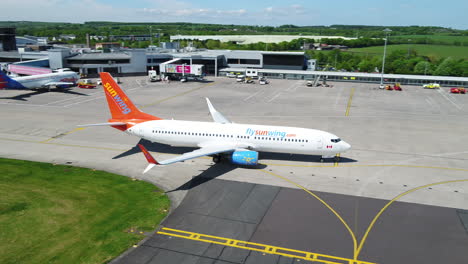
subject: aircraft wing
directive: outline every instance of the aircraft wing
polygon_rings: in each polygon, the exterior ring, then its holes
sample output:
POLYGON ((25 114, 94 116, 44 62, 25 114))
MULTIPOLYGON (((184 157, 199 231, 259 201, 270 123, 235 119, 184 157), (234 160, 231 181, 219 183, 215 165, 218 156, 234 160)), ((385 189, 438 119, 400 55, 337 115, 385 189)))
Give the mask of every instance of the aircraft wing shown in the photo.
POLYGON ((223 124, 229 123, 233 123, 230 120, 225 117, 219 112, 215 109, 208 98, 206 98, 207 103, 211 114, 214 121, 215 122, 223 124))
POLYGON ((150 165, 145 169, 143 173, 145 173, 156 165, 166 165, 195 158, 205 156, 234 151, 236 149, 232 144, 231 146, 227 145, 211 146, 203 147, 194 151, 185 153, 179 156, 162 161, 156 161, 153 157, 142 144, 137 144, 145 156, 150 165))
POLYGON ((47 83, 43 85, 44 87, 57 86, 69 85, 71 86, 75 84, 71 82, 50 82, 48 83, 47 83))

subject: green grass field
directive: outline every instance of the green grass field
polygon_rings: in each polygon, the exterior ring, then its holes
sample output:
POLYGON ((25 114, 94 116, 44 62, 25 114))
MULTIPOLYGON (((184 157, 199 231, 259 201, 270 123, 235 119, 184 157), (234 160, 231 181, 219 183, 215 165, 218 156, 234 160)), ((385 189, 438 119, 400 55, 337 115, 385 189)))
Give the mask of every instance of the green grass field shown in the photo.
POLYGON ((0 159, 0 264, 37 263, 104 263, 116 257, 144 237, 126 232, 132 228, 145 231, 153 230, 165 216, 170 204, 166 195, 154 186, 148 183, 109 173, 89 169, 43 163, 4 159, 0 159))
MULTIPOLYGON (((437 58, 446 57, 452 57, 457 59, 461 58, 468 59, 468 47, 460 46, 434 45, 414 44, 401 44, 397 45, 387 45, 387 54, 395 50, 403 50, 408 51, 408 49, 415 50, 420 55, 429 56, 433 56, 437 58)), ((358 48, 350 49, 349 52, 359 53, 365 55, 365 54, 374 55, 383 55, 383 46, 376 46, 374 47, 358 48)))
POLYGON ((396 39, 400 39, 408 41, 414 41, 420 39, 429 39, 437 41, 441 41, 446 43, 448 44, 452 44, 457 41, 462 43, 468 41, 468 36, 455 36, 444 34, 438 34, 436 35, 400 35, 394 36, 390 35, 390 39, 394 38, 396 39))

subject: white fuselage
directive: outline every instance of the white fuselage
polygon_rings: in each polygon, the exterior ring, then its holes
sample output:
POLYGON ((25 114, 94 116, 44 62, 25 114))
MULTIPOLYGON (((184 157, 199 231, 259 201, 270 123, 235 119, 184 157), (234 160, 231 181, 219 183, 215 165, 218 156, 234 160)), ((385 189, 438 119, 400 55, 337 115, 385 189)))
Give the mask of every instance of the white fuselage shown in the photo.
POLYGON ((77 73, 73 72, 59 72, 55 73, 52 73, 19 77, 11 78, 15 81, 19 83, 26 88, 30 89, 34 89, 43 88, 49 83, 60 82, 67 82, 75 84, 80 77, 77 73))
POLYGON ((156 120, 136 124, 125 131, 129 134, 134 135, 150 141, 176 146, 197 147, 201 147, 208 146, 212 144, 225 144, 234 145, 239 149, 249 149, 255 151, 300 154, 321 155, 325 157, 330 157, 349 149, 350 145, 331 133, 318 130, 293 127, 273 126, 238 124, 233 123, 223 124, 212 122, 178 121, 176 120, 156 120))

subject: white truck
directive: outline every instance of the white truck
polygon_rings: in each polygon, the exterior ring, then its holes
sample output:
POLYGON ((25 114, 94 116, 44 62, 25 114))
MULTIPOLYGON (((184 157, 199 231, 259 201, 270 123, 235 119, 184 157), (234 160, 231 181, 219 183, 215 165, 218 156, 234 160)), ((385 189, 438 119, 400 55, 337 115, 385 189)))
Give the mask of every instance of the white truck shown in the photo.
POLYGON ((159 76, 156 71, 157 70, 149 70, 148 73, 148 75, 150 82, 156 82, 161 80, 159 76))

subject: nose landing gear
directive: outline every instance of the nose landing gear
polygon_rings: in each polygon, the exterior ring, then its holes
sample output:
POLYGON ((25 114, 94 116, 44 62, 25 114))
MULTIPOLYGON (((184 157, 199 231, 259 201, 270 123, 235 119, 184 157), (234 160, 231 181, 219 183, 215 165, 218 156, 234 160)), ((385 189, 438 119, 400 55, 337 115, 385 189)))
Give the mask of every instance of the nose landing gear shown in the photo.
POLYGON ((340 160, 340 154, 339 153, 335 155, 337 156, 322 156, 320 157, 320 161, 322 164, 325 160, 326 159, 333 158, 335 162, 339 162, 340 160))

